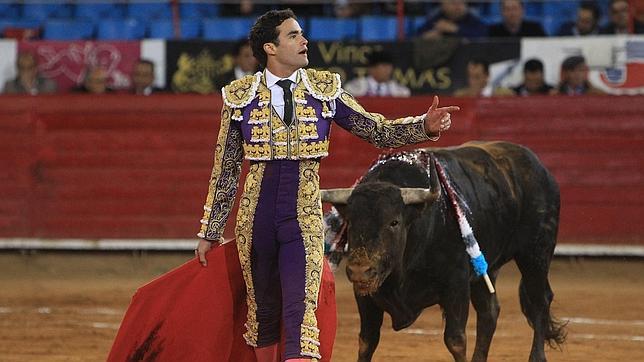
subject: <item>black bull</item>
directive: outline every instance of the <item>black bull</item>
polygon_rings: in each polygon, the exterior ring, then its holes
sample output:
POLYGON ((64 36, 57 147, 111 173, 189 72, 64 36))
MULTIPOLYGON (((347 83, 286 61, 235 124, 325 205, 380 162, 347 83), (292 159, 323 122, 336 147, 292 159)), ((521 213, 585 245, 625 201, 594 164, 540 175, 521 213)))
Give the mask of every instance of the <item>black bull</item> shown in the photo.
POLYGON ((551 317, 550 306, 553 296, 548 279, 549 267, 555 247, 559 216, 560 201, 557 183, 535 155, 525 147, 505 142, 471 142, 455 148, 435 148, 392 154, 383 158, 365 174, 355 189, 323 190, 323 200, 334 204, 347 224, 348 249, 347 274, 353 284, 361 322, 358 361, 370 361, 378 344, 384 311, 390 314, 394 330, 400 330, 411 325, 426 307, 438 304, 442 308, 445 319, 444 342, 456 361, 466 361, 466 327, 470 300, 477 314, 477 337, 472 361, 486 361, 500 309, 496 295, 489 292, 482 278, 478 278, 471 269, 454 210, 443 185, 439 184, 434 161, 440 162, 465 209, 476 238, 489 264, 488 274, 494 284, 500 267, 513 259, 521 272, 520 295, 521 308, 534 332, 530 361, 545 361, 544 343, 554 346, 563 343, 565 336, 563 325, 551 317))

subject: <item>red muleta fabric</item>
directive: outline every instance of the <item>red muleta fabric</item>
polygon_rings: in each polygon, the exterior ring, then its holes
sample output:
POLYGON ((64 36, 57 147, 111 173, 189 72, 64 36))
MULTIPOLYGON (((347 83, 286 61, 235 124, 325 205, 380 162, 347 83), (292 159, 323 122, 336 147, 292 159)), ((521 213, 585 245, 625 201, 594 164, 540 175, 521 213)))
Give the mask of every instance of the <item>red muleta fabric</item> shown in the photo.
MULTIPOLYGON (((138 289, 134 295, 122 322, 107 360, 108 362, 139 361, 166 361, 217 362, 221 361, 250 362, 256 361, 252 348, 246 344, 243 338, 247 307, 245 301, 246 293, 235 241, 214 248, 207 253, 208 267, 202 267, 196 258, 172 270, 138 289)), ((332 272, 325 260, 318 304, 317 316, 320 337, 322 361, 330 361, 336 330, 335 284, 332 272)))

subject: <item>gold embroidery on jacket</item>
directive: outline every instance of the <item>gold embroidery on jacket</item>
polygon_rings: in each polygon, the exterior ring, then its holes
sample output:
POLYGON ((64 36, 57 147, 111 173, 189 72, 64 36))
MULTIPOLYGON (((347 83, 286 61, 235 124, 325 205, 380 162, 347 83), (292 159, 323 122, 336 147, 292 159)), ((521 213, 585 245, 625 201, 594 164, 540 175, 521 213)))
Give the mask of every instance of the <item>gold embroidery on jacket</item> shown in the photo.
POLYGON ((240 200, 235 232, 238 249, 239 258, 247 292, 247 303, 248 309, 246 326, 247 330, 244 334, 244 338, 249 345, 256 347, 258 335, 257 308, 253 283, 251 265, 252 235, 253 225, 263 177, 266 163, 262 162, 251 164, 244 186, 244 192, 240 200))
POLYGON ((251 141, 254 142, 269 142, 270 140, 270 126, 267 124, 260 126, 253 126, 251 129, 251 141))
POLYGON ((265 106, 263 106, 265 107, 252 109, 251 112, 248 122, 250 124, 265 124, 269 122, 269 114, 270 112, 269 107, 265 106))
POLYGON ((225 104, 232 108, 242 108, 248 105, 254 98, 261 81, 261 73, 258 72, 253 75, 248 75, 232 82, 228 85, 222 88, 222 98, 225 104))
POLYGON ((352 133, 370 142, 379 148, 390 147, 400 147, 409 144, 426 141, 430 139, 426 133, 424 127, 424 116, 406 117, 390 120, 386 119, 382 114, 368 112, 348 93, 344 92, 339 96, 341 101, 357 113, 349 116, 349 121, 354 125, 351 130, 352 133))
POLYGON ((299 135, 299 139, 302 140, 317 139, 319 136, 317 131, 317 127, 316 123, 299 123, 298 126, 299 135))
MULTIPOLYGON (((314 106, 309 105, 308 101, 320 102, 323 110, 330 112, 328 101, 321 101, 307 96, 308 89, 303 80, 297 84, 293 91, 293 95, 295 103, 295 119, 289 127, 282 121, 270 103, 270 92, 263 82, 258 85, 257 93, 259 101, 256 107, 248 111, 249 115, 248 124, 253 126, 250 129, 250 141, 244 143, 243 147, 246 159, 255 160, 288 159, 297 160, 324 157, 328 155, 328 140, 325 135, 320 134, 317 123, 319 119, 314 106), (326 139, 317 141, 321 136, 326 139)), ((332 79, 325 76, 315 78, 317 82, 332 79)), ((329 86, 336 85, 335 80, 327 85, 320 85, 321 89, 329 86)))
POLYGON ((215 153, 213 166, 200 229, 198 236, 208 240, 219 240, 224 228, 236 194, 243 156, 242 149, 242 139, 241 130, 236 125, 231 127, 231 109, 224 104, 221 115, 221 123, 215 153))
POLYGON ((308 122, 314 122, 318 121, 318 120, 315 109, 311 106, 305 106, 301 104, 297 104, 295 108, 296 110, 296 116, 299 121, 308 122))
POLYGON ((297 200, 297 209, 298 221, 302 234, 304 245, 306 261, 305 276, 305 309, 302 323, 300 344, 301 348, 301 354, 315 358, 321 358, 319 351, 319 331, 315 314, 321 282, 324 250, 323 241, 322 205, 320 200, 319 177, 318 173, 319 161, 305 160, 300 162, 299 181, 297 200))
POLYGON ((325 71, 318 71, 314 69, 301 69, 300 74, 302 81, 307 89, 314 98, 324 101, 330 101, 336 99, 342 91, 340 78, 338 74, 325 71))
POLYGON ((243 147, 246 159, 253 160, 271 160, 271 148, 268 143, 264 143, 252 144, 244 143, 243 147))

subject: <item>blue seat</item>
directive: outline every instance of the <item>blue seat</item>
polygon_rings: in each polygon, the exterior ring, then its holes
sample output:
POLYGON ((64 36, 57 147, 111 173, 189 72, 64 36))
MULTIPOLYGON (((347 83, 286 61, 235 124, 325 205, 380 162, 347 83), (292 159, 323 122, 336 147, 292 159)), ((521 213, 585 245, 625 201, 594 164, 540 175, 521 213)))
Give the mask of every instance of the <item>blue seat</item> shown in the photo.
POLYGON ((166 1, 150 2, 133 2, 129 4, 127 10, 127 16, 131 18, 135 18, 141 20, 164 19, 168 19, 172 18, 172 9, 169 1, 165 0, 166 1))
POLYGON ((18 4, 6 3, 0 3, 0 18, 5 19, 15 18, 19 17, 20 11, 18 4))
POLYGON ((243 38, 247 38, 250 29, 254 22, 254 19, 250 18, 212 18, 203 20, 203 39, 224 41, 229 40, 238 40, 243 38))
POLYGON ((543 3, 543 16, 560 17, 561 22, 570 21, 575 19, 577 14, 577 10, 579 6, 579 1, 573 0, 567 1, 548 1, 543 3))
MULTIPOLYGON (((172 20, 159 20, 150 24, 149 35, 150 38, 172 39, 175 38, 174 33, 174 26, 172 20)), ((190 39, 199 37, 200 33, 200 22, 196 19, 183 19, 180 24, 181 32, 181 39, 190 39)))
POLYGON ((309 30, 307 35, 310 40, 330 41, 341 40, 356 40, 358 35, 358 21, 354 19, 330 18, 324 17, 312 17, 309 21, 309 30))
POLYGON ((179 7, 179 11, 181 18, 193 18, 197 19, 217 17, 219 14, 219 5, 211 3, 187 2, 181 2, 179 7))
POLYGON ((360 26, 361 40, 366 41, 392 41, 397 39, 397 20, 395 17, 387 16, 365 16, 360 18, 360 26))
POLYGON ((75 15, 76 18, 85 18, 97 21, 98 20, 110 18, 124 18, 126 10, 124 4, 109 3, 80 2, 76 4, 75 15))
POLYGON ((144 38, 146 29, 144 24, 136 19, 107 19, 99 22, 98 27, 97 38, 105 40, 132 40, 144 38))
POLYGON ((541 18, 541 23, 544 30, 548 36, 557 36, 562 25, 572 20, 556 16, 546 15, 541 18))
POLYGON ((406 34, 408 38, 417 34, 419 28, 420 28, 426 23, 428 19, 427 16, 415 16, 407 19, 407 29, 406 34))
POLYGON ((93 22, 88 20, 60 19, 45 20, 44 27, 43 38, 49 40, 72 40, 89 39, 93 38, 95 26, 93 22))
POLYGON ((73 14, 73 8, 71 4, 47 2, 42 3, 34 2, 27 2, 23 4, 22 17, 30 19, 34 19, 42 21, 53 18, 71 18, 73 14))

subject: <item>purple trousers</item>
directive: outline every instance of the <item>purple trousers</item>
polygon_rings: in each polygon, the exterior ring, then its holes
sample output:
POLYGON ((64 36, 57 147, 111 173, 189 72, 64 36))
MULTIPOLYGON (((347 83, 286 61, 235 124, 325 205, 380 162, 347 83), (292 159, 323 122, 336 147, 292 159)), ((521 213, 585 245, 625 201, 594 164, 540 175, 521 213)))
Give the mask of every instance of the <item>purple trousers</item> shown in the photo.
POLYGON ((281 324, 284 330, 285 348, 284 359, 303 357, 319 358, 319 332, 315 315, 320 284, 323 258, 322 214, 319 193, 318 160, 283 161, 253 162, 246 180, 238 214, 236 231, 240 257, 248 294, 248 311, 246 339, 251 346, 263 347, 279 342, 281 324))

